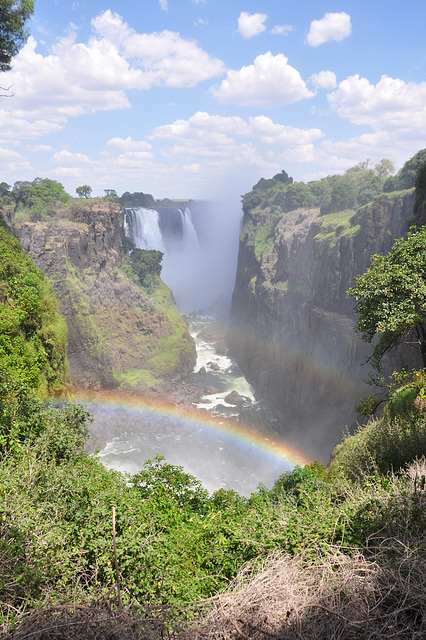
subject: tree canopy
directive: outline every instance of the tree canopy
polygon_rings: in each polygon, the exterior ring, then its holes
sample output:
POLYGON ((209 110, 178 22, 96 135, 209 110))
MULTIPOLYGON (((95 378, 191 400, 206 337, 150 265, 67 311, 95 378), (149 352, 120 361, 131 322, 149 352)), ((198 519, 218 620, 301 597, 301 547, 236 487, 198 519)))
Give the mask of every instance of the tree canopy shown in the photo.
POLYGON ((0 0, 0 72, 10 71, 12 58, 16 55, 24 43, 28 35, 25 28, 25 24, 32 14, 34 10, 34 4, 33 0, 0 0))
POLYGON ((371 257, 370 264, 366 272, 356 278, 354 286, 348 290, 348 296, 353 296, 357 302, 355 310, 359 315, 355 329, 367 342, 372 342, 374 337, 378 336, 371 359, 372 364, 378 368, 384 355, 391 349, 399 344, 405 343, 413 344, 420 352, 423 362, 423 367, 426 367, 426 225, 417 230, 411 229, 404 238, 397 240, 387 255, 378 254, 371 257))
POLYGON ((76 192, 79 197, 89 198, 92 192, 92 188, 88 185, 83 185, 76 188, 76 192))

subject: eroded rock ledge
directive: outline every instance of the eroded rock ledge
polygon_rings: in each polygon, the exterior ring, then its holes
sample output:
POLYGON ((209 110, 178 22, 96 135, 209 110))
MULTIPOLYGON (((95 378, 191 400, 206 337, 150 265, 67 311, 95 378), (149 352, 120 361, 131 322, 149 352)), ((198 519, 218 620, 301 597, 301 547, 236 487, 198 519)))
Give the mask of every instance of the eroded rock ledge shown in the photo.
POLYGON ((180 317, 169 289, 163 284, 150 294, 132 281, 123 270, 124 240, 119 205, 97 201, 82 202, 76 201, 66 218, 54 217, 47 222, 24 222, 14 225, 13 229, 24 249, 52 281, 59 303, 59 308, 66 318, 68 329, 68 355, 73 386, 78 389, 112 389, 118 386, 131 387, 144 391, 148 387, 157 388, 190 373, 195 363, 195 347, 184 320, 180 317))

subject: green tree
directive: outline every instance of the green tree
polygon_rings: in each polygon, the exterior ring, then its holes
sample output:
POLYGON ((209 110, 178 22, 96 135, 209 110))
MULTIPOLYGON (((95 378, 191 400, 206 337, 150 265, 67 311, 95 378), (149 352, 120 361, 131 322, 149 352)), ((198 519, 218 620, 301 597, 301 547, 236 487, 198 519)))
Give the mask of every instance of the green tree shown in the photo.
POLYGON ((423 362, 423 367, 426 367, 426 225, 417 230, 410 229, 405 238, 397 240, 387 255, 378 254, 371 257, 370 264, 366 272, 356 278, 354 286, 348 290, 348 296, 354 297, 357 302, 354 309, 359 316, 355 328, 365 341, 371 343, 374 337, 378 336, 370 361, 378 370, 383 357, 389 350, 402 343, 414 345, 419 351, 423 362))
POLYGON ((0 197, 1 199, 5 197, 5 196, 9 196, 11 187, 5 182, 1 182, 0 185, 0 197))
POLYGON ((83 185, 76 188, 76 192, 79 197, 89 198, 92 192, 92 188, 91 187, 87 185, 83 185))
POLYGON ((374 166, 374 171, 376 175, 384 179, 388 177, 393 174, 395 170, 395 165, 389 160, 384 157, 381 161, 374 166))
POLYGON ((53 213, 58 204, 66 204, 72 199, 66 191, 61 183, 47 178, 35 178, 32 182, 26 181, 15 181, 11 194, 15 204, 15 208, 28 209, 34 218, 38 219, 42 218, 45 213, 53 213))
POLYGON ((10 71, 12 58, 16 55, 26 40, 28 34, 25 28, 26 23, 34 11, 34 5, 33 0, 0 0, 0 72, 10 71))
POLYGON ((416 179, 419 170, 426 164, 426 148, 416 153, 411 159, 407 161, 396 175, 388 177, 385 182, 383 188, 384 192, 389 192, 414 188, 416 179))
POLYGON ((160 251, 156 250, 145 250, 134 248, 128 258, 132 270, 136 275, 141 285, 150 288, 153 283, 153 276, 155 278, 161 274, 162 267, 161 262, 164 254, 160 251))
POLYGON ((63 317, 58 313, 57 302, 50 284, 44 276, 43 272, 37 269, 29 257, 22 251, 19 241, 13 237, 6 225, 0 221, 0 365, 7 365, 11 373, 36 390, 40 396, 52 395, 63 391, 66 386, 68 373, 68 365, 66 357, 67 329, 63 317))

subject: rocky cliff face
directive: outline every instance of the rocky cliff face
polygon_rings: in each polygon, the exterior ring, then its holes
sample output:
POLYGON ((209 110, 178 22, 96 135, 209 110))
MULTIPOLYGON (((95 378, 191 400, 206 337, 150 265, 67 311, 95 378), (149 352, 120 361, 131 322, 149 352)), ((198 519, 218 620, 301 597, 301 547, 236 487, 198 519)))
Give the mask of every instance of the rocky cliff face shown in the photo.
POLYGON ((170 290, 162 284, 149 293, 132 281, 123 269, 124 241, 120 211, 117 205, 100 201, 76 201, 66 218, 53 217, 49 222, 22 222, 13 226, 14 233, 19 238, 24 249, 52 281, 59 303, 59 308, 66 318, 68 329, 68 354, 72 382, 75 388, 94 389, 110 389, 122 384, 142 389, 160 386, 169 380, 187 374, 195 364, 195 348, 185 323, 178 313, 170 290))
POLYGON ((371 254, 389 251, 395 238, 400 237, 407 231, 413 210, 414 190, 403 192, 383 195, 358 211, 347 211, 321 216, 318 209, 298 210, 283 214, 269 208, 252 210, 244 216, 231 316, 232 328, 229 338, 231 351, 259 395, 270 401, 280 417, 282 434, 316 458, 327 461, 333 447, 340 439, 345 427, 351 428, 355 422, 354 405, 373 391, 364 384, 369 368, 363 365, 372 350, 353 333, 354 322, 353 301, 346 298, 346 291, 352 285, 355 275, 365 272, 371 254))

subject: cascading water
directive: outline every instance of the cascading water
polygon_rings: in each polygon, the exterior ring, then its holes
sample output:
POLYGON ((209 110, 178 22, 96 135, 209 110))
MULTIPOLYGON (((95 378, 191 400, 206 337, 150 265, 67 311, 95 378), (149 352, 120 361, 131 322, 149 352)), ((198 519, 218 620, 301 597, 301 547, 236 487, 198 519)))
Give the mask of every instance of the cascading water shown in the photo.
POLYGON ((224 331, 211 316, 211 308, 218 299, 230 300, 235 276, 239 228, 239 217, 223 206, 200 214, 201 220, 188 209, 168 208, 159 212, 143 208, 125 209, 125 232, 139 249, 155 249, 164 252, 161 278, 172 290, 180 312, 186 314, 190 331, 197 345, 198 359, 196 371, 189 376, 186 382, 199 389, 201 401, 197 407, 206 409, 218 421, 231 419, 256 431, 262 444, 242 443, 217 433, 209 434, 209 430, 199 424, 180 424, 179 419, 160 416, 124 413, 120 417, 89 407, 99 418, 100 429, 116 435, 101 451, 102 458, 116 468, 134 473, 139 471, 144 461, 158 453, 164 455, 168 462, 185 466, 186 470, 198 477, 210 491, 221 487, 232 488, 247 495, 261 483, 271 485, 278 475, 294 466, 288 457, 274 456, 265 458, 261 451, 272 441, 280 442, 280 436, 274 432, 275 418, 262 402, 256 402, 253 391, 236 364, 227 357, 220 346, 224 331), (237 403, 229 402, 229 395, 233 390, 237 395, 237 403))
POLYGON ((133 209, 126 209, 124 221, 124 228, 126 236, 132 239, 137 248, 146 250, 153 249, 165 252, 165 248, 159 224, 159 214, 156 210, 141 208, 135 208, 133 209))

